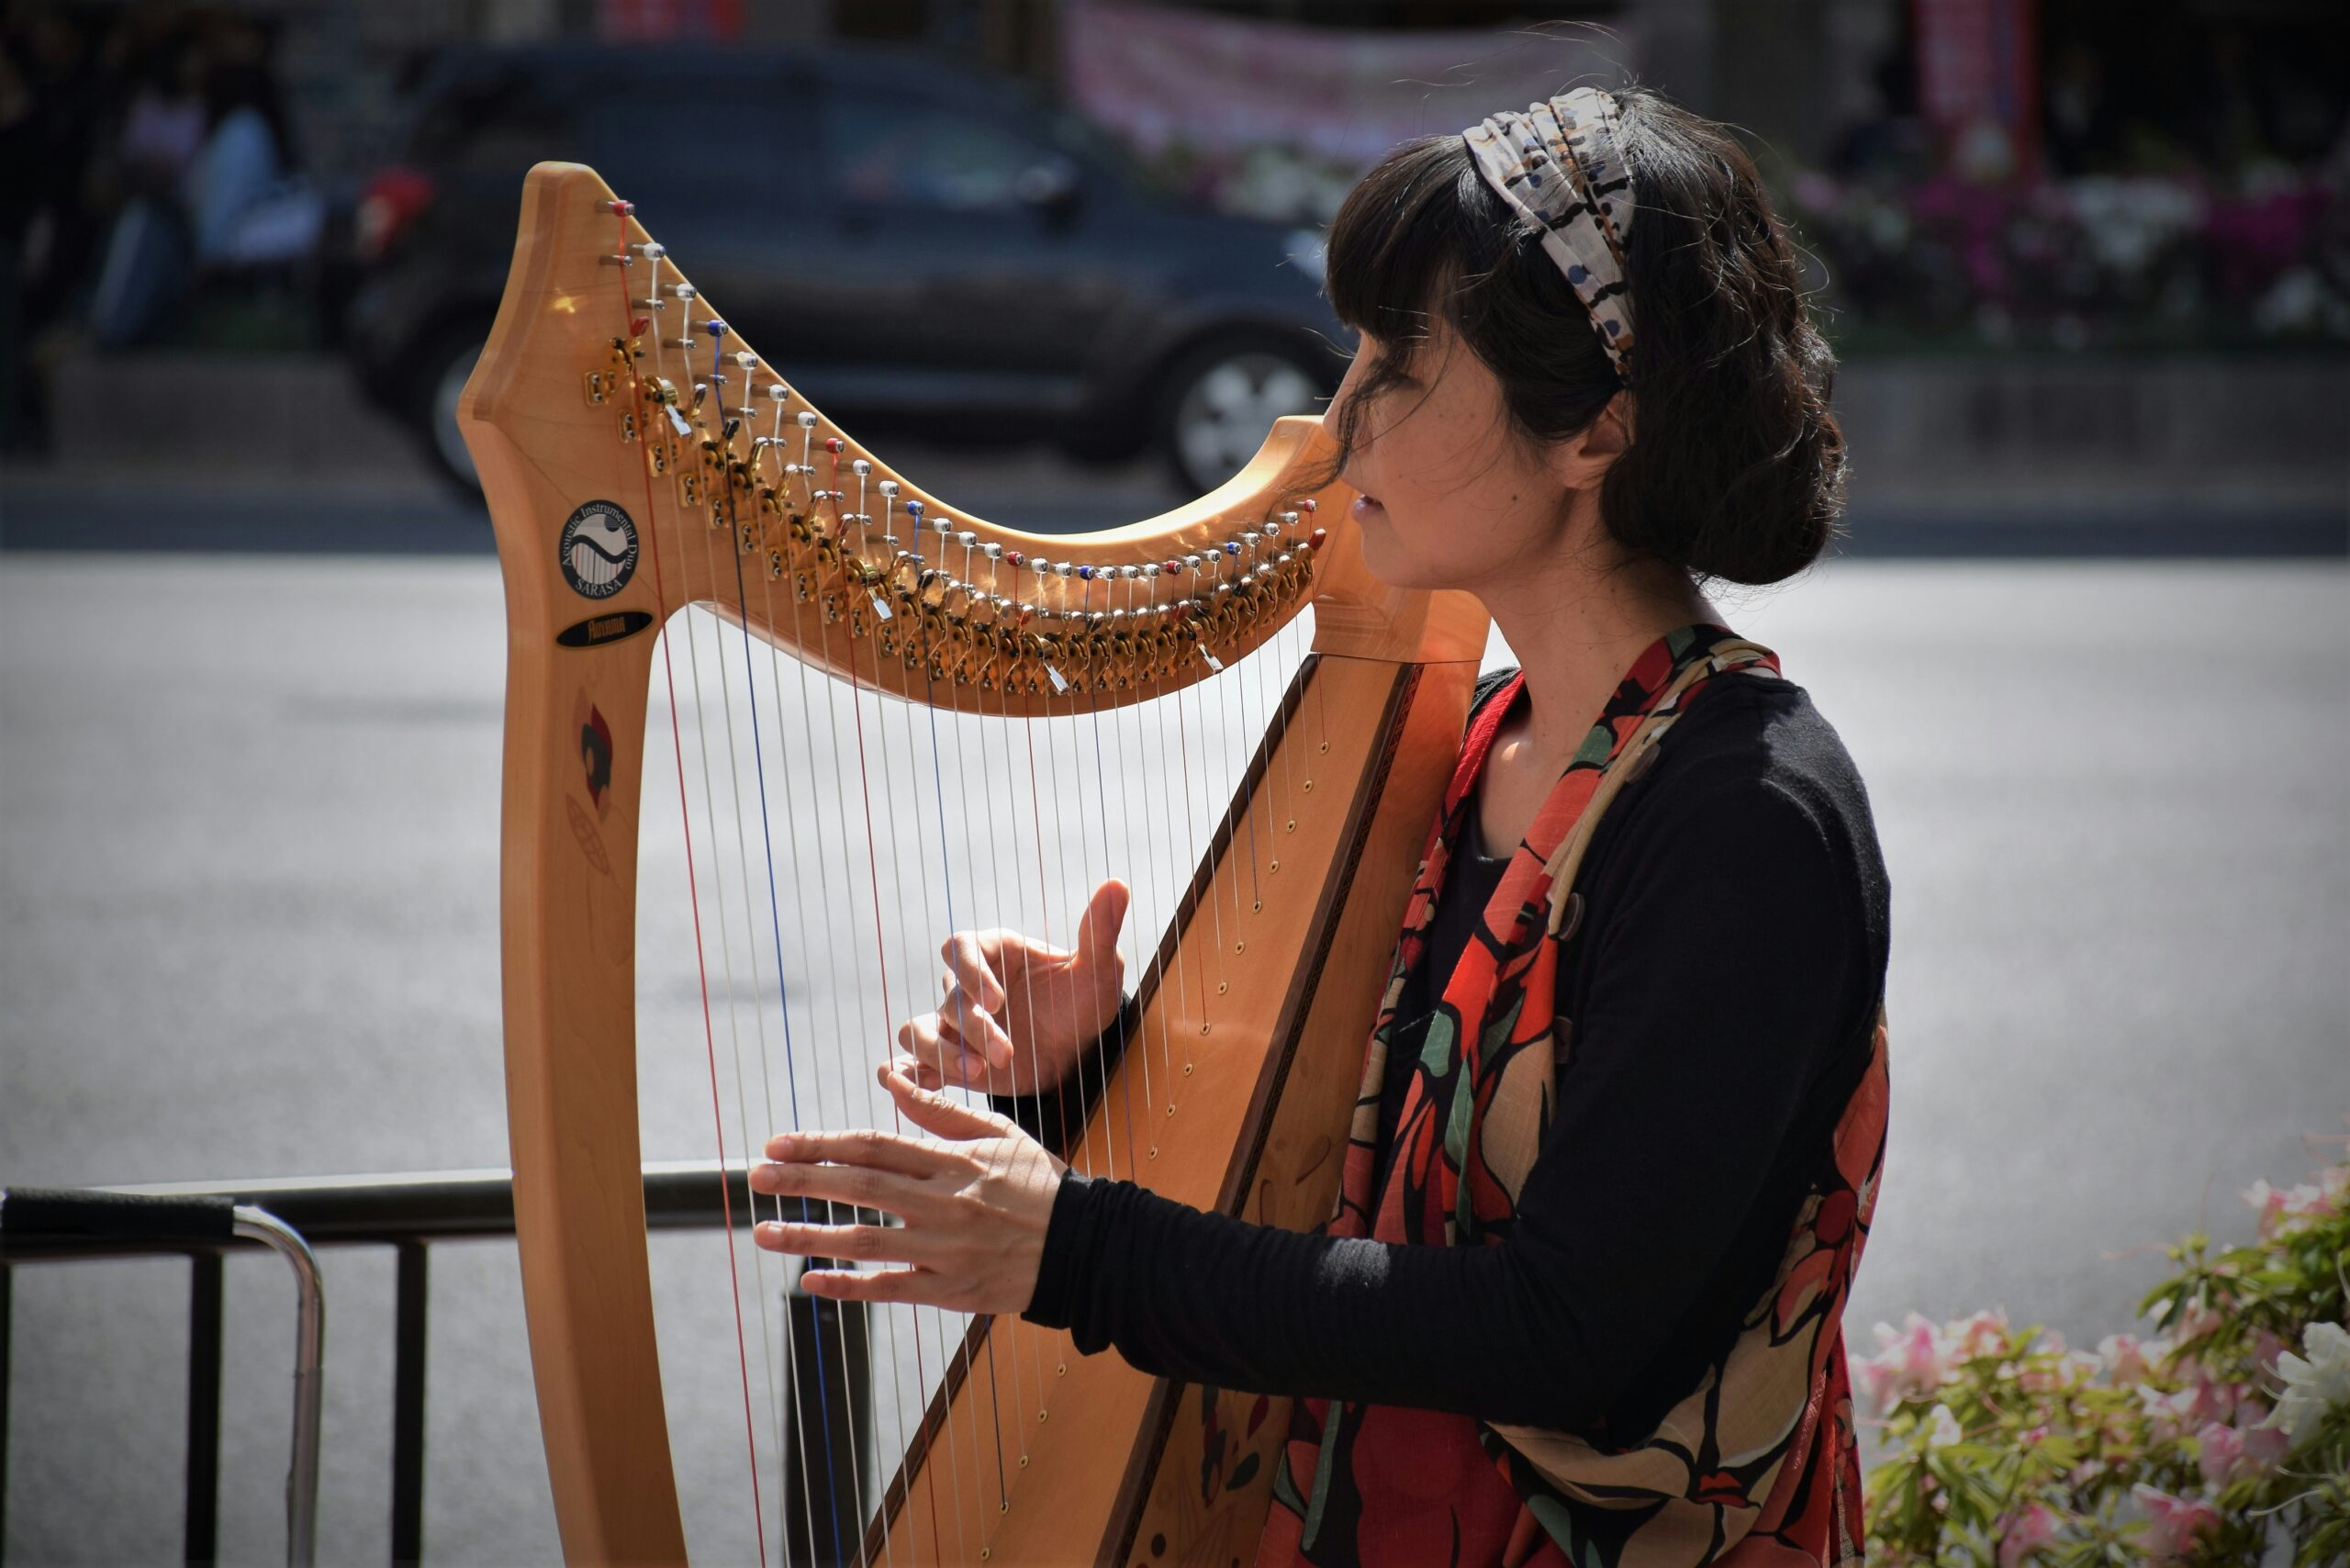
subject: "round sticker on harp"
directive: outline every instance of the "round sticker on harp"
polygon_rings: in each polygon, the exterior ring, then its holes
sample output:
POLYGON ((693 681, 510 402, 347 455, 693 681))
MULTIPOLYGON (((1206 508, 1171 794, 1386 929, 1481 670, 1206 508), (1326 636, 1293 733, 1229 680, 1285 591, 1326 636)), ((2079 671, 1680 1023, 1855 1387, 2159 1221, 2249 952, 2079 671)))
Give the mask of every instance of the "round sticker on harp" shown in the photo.
POLYGON ((621 591, 633 577, 640 549, 637 531, 630 516, 616 503, 597 499, 579 506, 568 518, 559 536, 559 562, 565 581, 577 595, 593 599, 608 599, 621 591))

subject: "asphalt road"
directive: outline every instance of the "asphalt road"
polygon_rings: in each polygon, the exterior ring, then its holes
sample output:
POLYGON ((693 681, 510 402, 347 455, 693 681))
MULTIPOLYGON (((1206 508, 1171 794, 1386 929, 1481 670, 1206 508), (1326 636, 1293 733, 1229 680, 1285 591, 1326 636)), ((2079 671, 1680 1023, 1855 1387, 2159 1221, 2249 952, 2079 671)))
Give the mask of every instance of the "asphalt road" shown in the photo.
MULTIPOLYGON (((1734 626, 1774 645, 1843 734, 1870 784, 1893 881, 1893 1108, 1885 1194, 1847 1326, 1998 1305, 2086 1344, 2120 1327, 2163 1266, 2157 1246, 2193 1226, 2247 1235, 2239 1188, 2300 1179, 2350 1110, 2350 570, 2337 560, 1834 563, 1781 592, 1723 604, 1734 626)), ((502 643, 498 572, 488 559, 8 554, 0 574, 0 1182, 86 1183, 503 1165, 495 859, 502 643)), ((5 1551, 10 1563, 168 1562, 177 1553, 185 1266, 134 1261, 18 1270, 5 1551)), ((435 1249, 426 1547, 439 1563, 547 1562, 555 1553, 509 1246, 478 1243, 435 1249)), ((717 1241, 705 1232, 656 1242, 665 1361, 698 1561, 749 1557, 732 1329, 717 1241)), ((373 1251, 326 1255, 331 1305, 322 1561, 382 1562, 387 1550, 391 1261, 373 1251)), ((272 1259, 230 1260, 222 1561, 278 1559, 292 1292, 272 1259)), ((701 1057, 688 946, 671 923, 644 937, 648 1156, 709 1157, 710 1086, 657 1053, 701 1057)), ((666 827, 649 834, 647 887, 683 865, 666 827)), ((944 914, 892 901, 907 943, 944 914)), ((996 896, 974 870, 964 908, 996 896)), ((852 985, 800 1004, 842 1009, 852 985)))

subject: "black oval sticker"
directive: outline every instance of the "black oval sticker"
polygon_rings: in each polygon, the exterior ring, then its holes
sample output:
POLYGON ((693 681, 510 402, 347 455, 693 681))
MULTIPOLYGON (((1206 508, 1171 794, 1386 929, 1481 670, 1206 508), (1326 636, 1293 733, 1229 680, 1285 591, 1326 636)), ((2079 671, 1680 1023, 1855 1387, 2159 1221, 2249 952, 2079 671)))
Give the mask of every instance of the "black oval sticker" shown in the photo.
POLYGON ((590 618, 566 628, 557 635, 556 641, 562 646, 576 648, 590 647, 624 639, 646 629, 654 623, 655 616, 643 610, 631 610, 590 618))

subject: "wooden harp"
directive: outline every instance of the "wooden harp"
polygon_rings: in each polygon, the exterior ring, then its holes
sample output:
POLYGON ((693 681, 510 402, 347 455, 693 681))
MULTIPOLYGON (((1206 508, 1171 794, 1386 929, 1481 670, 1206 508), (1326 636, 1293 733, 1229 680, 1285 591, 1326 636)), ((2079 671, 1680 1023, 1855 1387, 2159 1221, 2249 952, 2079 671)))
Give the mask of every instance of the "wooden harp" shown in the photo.
MULTIPOLYGON (((1330 449, 1316 420, 1281 419, 1248 467, 1217 491, 1160 517, 1091 535, 1036 536, 969 518, 891 472, 740 342, 590 168, 549 162, 532 172, 500 314, 460 407, 497 532, 509 620, 501 851, 506 1072, 525 1310, 556 1515, 570 1562, 683 1562, 687 1554, 656 1345, 640 1172, 637 868, 647 753, 678 788, 659 814, 683 832, 705 1009, 679 1049, 712 1061, 756 1035, 782 1064, 720 1121, 721 1159, 734 1163, 789 1121, 780 1084, 794 1070, 834 1085, 833 1123, 871 1125, 872 1077, 901 1016, 926 1007, 945 924, 1012 924, 1064 939, 1091 879, 1127 877, 1132 1035, 1100 1087, 1072 1163, 1257 1221, 1308 1228, 1333 1204, 1362 1054, 1417 858, 1453 761, 1487 626, 1472 599, 1386 588, 1365 572, 1341 485, 1321 483, 1330 449), (736 748, 725 779, 713 771, 722 701, 736 748), (1217 741, 1246 725, 1214 796, 1217 741), (789 836, 815 861, 781 861, 789 836)), ((1023 1322, 894 1308, 868 1332, 875 1360, 928 1380, 875 1419, 854 1527, 833 1540, 761 1540, 768 1555, 882 1562, 1216 1562, 1250 1558, 1268 1505, 1285 1405, 1167 1383, 1023 1322), (913 1350, 882 1341, 910 1321, 913 1350)))

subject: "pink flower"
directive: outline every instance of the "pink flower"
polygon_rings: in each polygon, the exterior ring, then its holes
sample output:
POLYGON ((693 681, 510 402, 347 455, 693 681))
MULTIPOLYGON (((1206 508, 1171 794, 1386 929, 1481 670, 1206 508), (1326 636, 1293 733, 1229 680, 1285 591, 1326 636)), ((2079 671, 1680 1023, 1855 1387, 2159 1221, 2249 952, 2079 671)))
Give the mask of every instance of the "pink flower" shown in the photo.
POLYGON ((1956 1357, 1964 1360, 1987 1354, 2005 1354, 2010 1342, 2005 1308, 1977 1312, 1953 1326, 1956 1357))
POLYGON ((2266 1378, 2275 1376, 2277 1355, 2290 1348, 2290 1342, 2264 1327, 2256 1332, 2251 1353, 2251 1367, 2256 1377, 2266 1378))
POLYGON ((2055 1540, 2059 1524, 2058 1517, 2042 1503, 2034 1502, 2012 1518, 2002 1522, 1998 1560, 2000 1568, 2015 1568, 2025 1556, 2055 1540))
POLYGON ((2164 1443, 2173 1440, 2195 1424, 2190 1417, 2197 1396, 2193 1389, 2165 1391, 2149 1383, 2141 1383, 2133 1389, 2146 1418, 2148 1437, 2154 1443, 2164 1443))
POLYGON ((2140 1539, 2144 1549, 2159 1562, 2182 1558, 2197 1536, 2217 1528, 2221 1521, 2217 1511, 2199 1498, 2179 1498, 2140 1482, 2132 1487, 2132 1495, 2147 1512, 2147 1525, 2140 1539))
POLYGON ((2264 1240, 2298 1230, 2307 1220, 2327 1216, 2338 1211, 2350 1189, 2350 1167, 2335 1167, 2324 1172, 2319 1183, 2300 1183, 2289 1189, 2278 1189, 2261 1179, 2242 1193, 2244 1202, 2257 1212, 2257 1232, 2264 1240))
POLYGON ((2132 1385, 2143 1382, 2151 1370, 2143 1344, 2136 1336, 2121 1333, 2108 1336, 2098 1343, 2098 1350, 2112 1383, 2116 1387, 2132 1385))
POLYGON ((2201 1338, 2223 1326, 2226 1320, 2221 1312, 2199 1302, 2190 1302, 2186 1305, 2174 1328, 2173 1337, 2176 1345, 2185 1346, 2201 1338))
POLYGON ((2287 1213, 2299 1218, 2314 1218, 2329 1216, 2335 1212, 2334 1195, 2325 1188, 2314 1183, 2302 1183, 2294 1187, 2287 1197, 2287 1213))
POLYGON ((2261 1178, 2242 1193, 2242 1198, 2257 1215, 2257 1233, 2262 1239, 2268 1239, 2273 1236, 2277 1224, 2286 1212, 2287 1193, 2261 1178))
POLYGON ((1877 1361, 1889 1371, 1895 1397, 1920 1395, 1942 1383, 1949 1371, 1941 1334, 1935 1326, 1913 1310, 1908 1314, 1899 1330, 1881 1322, 1872 1329, 1881 1348, 1877 1361))
POLYGON ((2291 1438, 2284 1432, 2263 1425, 2271 1408, 2259 1398, 2248 1397, 2239 1405, 2236 1417, 2238 1433, 2245 1461, 2255 1473, 2265 1473, 2273 1471, 2292 1447, 2291 1438))
POLYGON ((2241 1434, 2234 1428, 2216 1422, 2205 1424, 2197 1434, 2199 1465, 2207 1484, 2224 1487, 2245 1469, 2244 1447, 2241 1434))
POLYGON ((1872 1416, 1882 1417, 1898 1398, 1900 1379, 1898 1370, 1883 1357, 1847 1359, 1853 1388, 1872 1416))

